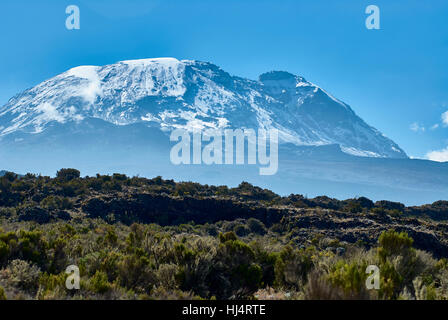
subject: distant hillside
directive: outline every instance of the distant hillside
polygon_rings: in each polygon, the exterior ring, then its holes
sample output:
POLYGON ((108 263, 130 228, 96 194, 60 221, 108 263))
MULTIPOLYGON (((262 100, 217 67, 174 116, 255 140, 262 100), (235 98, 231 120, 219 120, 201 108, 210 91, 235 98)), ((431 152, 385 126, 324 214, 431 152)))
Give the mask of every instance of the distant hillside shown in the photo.
POLYGON ((353 243, 360 240, 369 245, 373 245, 381 232, 391 228, 401 229, 415 236, 415 246, 432 252, 438 256, 448 256, 448 230, 442 229, 443 237, 434 237, 433 234, 438 228, 436 221, 448 220, 448 201, 438 201, 428 205, 408 207, 399 202, 383 201, 374 202, 364 197, 342 200, 335 199, 324 196, 310 198, 297 194, 282 197, 267 189, 263 189, 244 182, 237 187, 203 185, 191 182, 176 182, 158 177, 151 179, 127 176, 122 174, 104 175, 81 178, 78 169, 61 169, 55 178, 31 175, 14 178, 4 176, 3 189, 0 195, 0 207, 16 207, 16 218, 20 221, 34 221, 41 223, 62 220, 69 220, 75 217, 100 218, 109 223, 121 222, 129 225, 133 223, 155 223, 165 226, 192 222, 197 224, 214 223, 221 221, 255 218, 261 221, 268 227, 278 224, 282 224, 282 230, 289 230, 293 226, 305 228, 301 235, 302 241, 310 238, 315 230, 330 234, 339 239, 353 243), (434 223, 421 223, 416 218, 432 218, 434 223))
MULTIPOLYGON (((0 170, 0 177, 4 176, 7 172, 10 172, 6 170, 0 170)), ((21 177, 24 175, 17 174, 15 173, 17 176, 21 177)))

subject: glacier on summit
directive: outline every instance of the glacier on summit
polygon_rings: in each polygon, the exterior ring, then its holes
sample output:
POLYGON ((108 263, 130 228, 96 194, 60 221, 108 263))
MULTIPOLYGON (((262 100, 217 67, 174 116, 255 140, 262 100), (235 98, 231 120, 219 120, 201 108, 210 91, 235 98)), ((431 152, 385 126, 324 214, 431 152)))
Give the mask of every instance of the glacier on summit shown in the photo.
POLYGON ((86 118, 100 119, 114 125, 128 125, 142 123, 150 127, 156 127, 166 132, 175 128, 184 128, 189 130, 212 128, 218 129, 229 128, 278 129, 280 142, 301 146, 339 145, 343 152, 358 156, 393 158, 407 158, 406 154, 398 145, 358 117, 350 107, 302 77, 281 71, 274 71, 262 74, 257 81, 232 76, 217 66, 210 63, 191 60, 178 60, 173 57, 124 61, 104 66, 82 66, 73 68, 13 97, 0 110, 0 139, 11 134, 34 134, 44 132, 50 125, 82 122, 86 118))

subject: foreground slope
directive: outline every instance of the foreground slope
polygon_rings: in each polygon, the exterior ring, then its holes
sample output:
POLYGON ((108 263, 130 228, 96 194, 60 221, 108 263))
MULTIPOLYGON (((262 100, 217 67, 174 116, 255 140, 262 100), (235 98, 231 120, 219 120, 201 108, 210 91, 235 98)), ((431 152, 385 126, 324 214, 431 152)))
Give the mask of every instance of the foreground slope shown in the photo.
POLYGON ((56 178, 28 175, 21 177, 8 173, 0 178, 0 299, 254 299, 447 299, 448 258, 448 201, 442 201, 419 207, 406 207, 399 203, 380 201, 375 203, 364 197, 342 201, 325 197, 309 199, 300 195, 281 197, 270 191, 243 182, 236 188, 175 182, 161 179, 130 178, 121 174, 81 178, 77 169, 59 170, 56 178), (65 286, 67 265, 76 265, 80 268, 81 288, 70 292, 65 286), (381 269, 380 290, 368 290, 365 285, 367 265, 376 265, 381 269))

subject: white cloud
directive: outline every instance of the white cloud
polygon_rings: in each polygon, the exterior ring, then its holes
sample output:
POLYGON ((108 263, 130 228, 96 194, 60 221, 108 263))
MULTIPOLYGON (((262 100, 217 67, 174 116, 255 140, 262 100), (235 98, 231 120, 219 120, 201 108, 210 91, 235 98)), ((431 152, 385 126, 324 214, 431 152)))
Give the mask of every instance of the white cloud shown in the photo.
POLYGON ((430 160, 441 162, 447 162, 448 160, 448 147, 444 148, 446 149, 431 151, 426 154, 426 158, 430 160))
POLYGON ((64 118, 58 111, 55 106, 52 105, 48 103, 44 103, 36 107, 36 111, 38 111, 42 113, 37 118, 44 121, 51 121, 64 122, 64 118))
POLYGON ((425 127, 424 126, 420 126, 417 122, 415 122, 411 124, 409 128, 411 128, 409 129, 415 132, 419 132, 419 131, 423 132, 425 131, 425 127))
POLYGON ((433 124, 435 125, 431 126, 432 127, 429 129, 434 130, 438 128, 439 128, 439 124, 433 124))
POLYGON ((76 113, 76 107, 72 106, 63 110, 58 110, 54 105, 44 102, 46 103, 41 104, 35 108, 36 111, 41 113, 32 121, 35 125, 35 134, 43 131, 43 125, 47 123, 52 121, 56 121, 60 123, 64 123, 68 120, 73 119, 71 120, 79 121, 83 120, 83 116, 76 113))
POLYGON ((442 122, 444 126, 448 126, 448 111, 447 111, 443 113, 442 112, 441 119, 442 117, 442 122))
POLYGON ((95 102, 97 96, 101 96, 103 92, 101 85, 101 81, 97 72, 98 67, 94 66, 79 66, 81 67, 76 67, 69 70, 67 74, 86 80, 80 90, 79 95, 84 98, 84 100, 91 104, 95 102))

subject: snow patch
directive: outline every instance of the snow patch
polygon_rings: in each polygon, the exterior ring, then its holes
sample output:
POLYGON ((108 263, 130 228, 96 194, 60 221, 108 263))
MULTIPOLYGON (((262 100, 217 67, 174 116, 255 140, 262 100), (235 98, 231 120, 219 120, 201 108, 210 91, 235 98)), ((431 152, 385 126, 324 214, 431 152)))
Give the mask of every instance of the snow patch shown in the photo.
POLYGON ((356 148, 343 146, 340 146, 341 150, 345 153, 350 154, 355 156, 366 157, 370 157, 379 158, 384 157, 379 154, 371 151, 364 150, 360 150, 356 148))
POLYGON ((74 68, 70 69, 67 73, 68 75, 87 80, 79 91, 79 95, 85 99, 89 104, 93 104, 98 96, 102 95, 101 81, 98 75, 97 71, 100 67, 92 66, 81 66, 74 68))
POLYGON ((168 66, 175 66, 181 62, 178 59, 170 57, 165 57, 167 58, 153 58, 143 59, 129 60, 121 61, 118 63, 123 63, 133 67, 142 66, 148 66, 155 63, 160 64, 162 64, 168 66))

